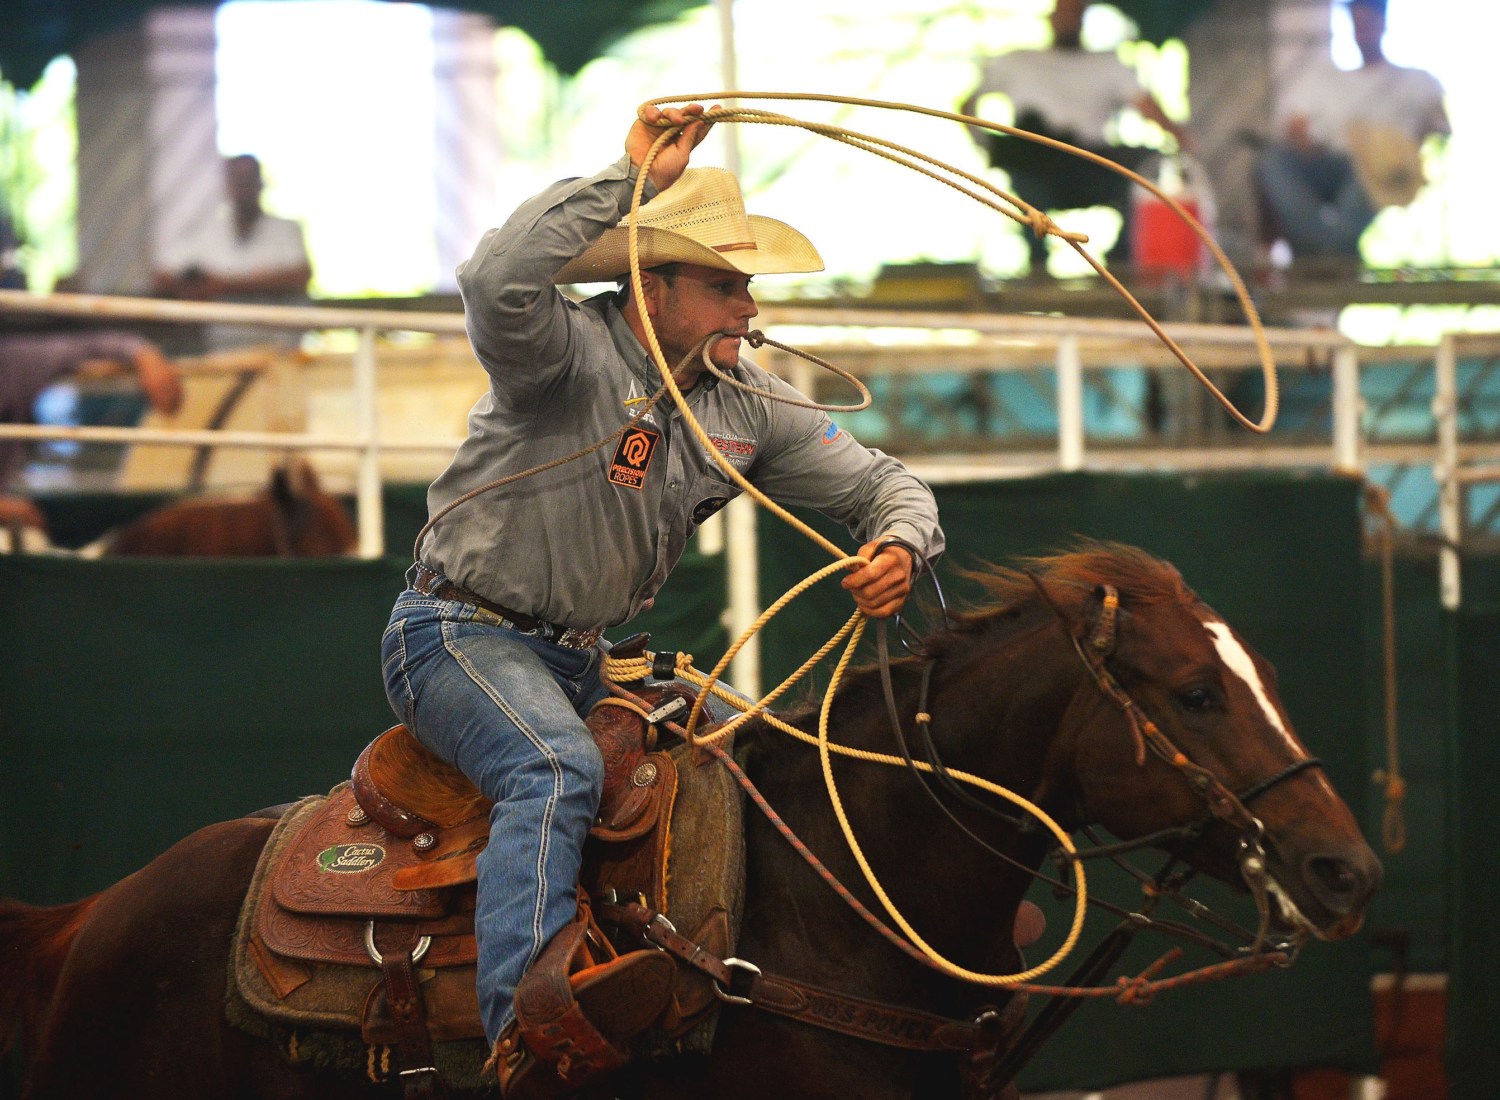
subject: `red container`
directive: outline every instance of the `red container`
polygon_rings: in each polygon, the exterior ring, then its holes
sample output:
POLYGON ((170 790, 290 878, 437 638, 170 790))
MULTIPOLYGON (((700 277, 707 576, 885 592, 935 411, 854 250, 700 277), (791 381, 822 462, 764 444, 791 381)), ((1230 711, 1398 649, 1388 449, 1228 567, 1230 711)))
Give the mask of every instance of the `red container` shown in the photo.
MULTIPOLYGON (((1153 194, 1147 193, 1142 195, 1133 210, 1132 239, 1134 262, 1139 269, 1159 274, 1175 274, 1190 278, 1197 272, 1205 257, 1206 249, 1193 230, 1171 206, 1153 194)), ((1195 218, 1199 218, 1199 203, 1191 194, 1176 199, 1182 207, 1195 218)))

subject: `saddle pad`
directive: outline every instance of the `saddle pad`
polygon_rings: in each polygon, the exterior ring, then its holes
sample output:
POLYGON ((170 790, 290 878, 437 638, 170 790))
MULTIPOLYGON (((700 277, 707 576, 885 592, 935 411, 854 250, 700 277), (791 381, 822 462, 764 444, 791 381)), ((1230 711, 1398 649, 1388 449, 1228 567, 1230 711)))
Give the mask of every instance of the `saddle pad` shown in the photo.
POLYGON ((731 936, 725 952, 732 955, 743 911, 745 864, 743 794, 731 774, 710 755, 694 762, 692 749, 680 744, 669 751, 677 765, 678 791, 671 822, 664 910, 681 932, 690 933, 717 912, 728 913, 731 936))
MULTIPOLYGON (((745 868, 743 796, 731 773, 706 753, 696 763, 688 746, 680 745, 669 750, 677 765, 678 790, 672 815, 667 860, 665 912, 676 928, 723 957, 733 956, 743 915, 745 868)), ((633 1046, 638 1056, 669 1058, 682 1053, 709 1054, 716 1030, 718 1002, 710 982, 697 972, 680 966, 674 993, 675 1006, 662 1028, 641 1035, 633 1046)))

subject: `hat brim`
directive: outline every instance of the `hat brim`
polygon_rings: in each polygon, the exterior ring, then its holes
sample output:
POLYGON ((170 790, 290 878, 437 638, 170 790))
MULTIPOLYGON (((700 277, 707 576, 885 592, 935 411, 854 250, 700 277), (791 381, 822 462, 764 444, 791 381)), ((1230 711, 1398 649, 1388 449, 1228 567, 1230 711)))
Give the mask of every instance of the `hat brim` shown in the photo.
MULTIPOLYGON (((721 251, 705 246, 678 232, 651 226, 641 226, 637 237, 642 270, 667 263, 680 262, 753 275, 817 272, 823 270, 824 262, 807 237, 783 222, 765 216, 749 215, 755 245, 721 251)), ((554 282, 561 284, 612 281, 630 270, 628 226, 615 226, 554 276, 554 282)))

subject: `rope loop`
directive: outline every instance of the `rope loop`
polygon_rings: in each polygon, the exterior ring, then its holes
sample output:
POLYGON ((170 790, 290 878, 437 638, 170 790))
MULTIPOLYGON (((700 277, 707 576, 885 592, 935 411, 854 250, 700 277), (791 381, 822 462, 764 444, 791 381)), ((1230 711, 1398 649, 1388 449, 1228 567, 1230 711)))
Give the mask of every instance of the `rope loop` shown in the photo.
MULTIPOLYGON (((745 708, 739 699, 719 686, 719 676, 742 647, 786 603, 819 580, 847 568, 868 563, 863 557, 851 556, 766 496, 720 453, 690 409, 663 351, 648 311, 640 314, 648 349, 662 376, 662 389, 628 424, 637 422, 663 394, 670 394, 684 424, 727 478, 755 501, 830 553, 834 559, 768 608, 734 643, 707 678, 693 672, 685 654, 674 663, 680 677, 701 684, 683 732, 690 745, 710 747, 753 717, 818 747, 828 794, 844 836, 868 883, 893 920, 933 966, 951 976, 982 985, 1026 987, 1024 983, 1059 964, 1071 952, 1081 934, 1087 903, 1085 873, 1070 836, 1040 807, 1016 793, 980 777, 949 769, 949 775, 1011 802, 1051 830, 1076 877, 1074 920, 1063 945, 1043 964, 1013 975, 978 974, 948 960, 922 939, 888 897, 865 858, 843 808, 832 771, 831 756, 837 754, 906 767, 903 759, 837 745, 829 741, 828 726, 836 689, 862 635, 865 616, 859 611, 786 682, 732 721, 699 738, 695 729, 710 693, 745 708), (769 704, 839 643, 848 640, 823 700, 816 739, 768 713, 769 704)), ((1239 424, 1259 433, 1268 432, 1275 420, 1279 401, 1275 365, 1258 313, 1234 266, 1199 222, 1170 196, 1134 172, 1097 155, 1053 139, 975 117, 906 104, 813 93, 758 93, 736 91, 654 98, 638 107, 638 118, 650 107, 704 100, 777 99, 811 100, 905 111, 1006 133, 1063 150, 1126 176, 1164 201, 1206 245, 1227 275, 1252 326, 1265 382, 1266 400, 1260 423, 1247 419, 1164 330, 1146 308, 1084 248, 1088 235, 1064 230, 1043 211, 974 174, 883 138, 755 109, 715 106, 702 116, 707 122, 752 122, 797 127, 886 158, 938 181, 1026 226, 1036 236, 1054 235, 1063 240, 1117 291, 1163 343, 1239 424)), ((660 151, 683 127, 662 121, 661 132, 642 159, 631 196, 627 225, 630 287, 638 300, 644 300, 639 238, 639 213, 650 168, 660 151)), ((857 411, 871 404, 870 391, 851 375, 810 354, 776 342, 757 332, 741 335, 754 349, 769 344, 828 368, 857 387, 864 402, 856 406, 805 405, 825 411, 857 411)), ((745 391, 776 401, 786 397, 745 385, 717 369, 707 351, 719 334, 712 334, 693 353, 715 377, 745 391)), ((417 540, 444 514, 475 495, 546 468, 550 463, 467 493, 432 518, 417 540)), ((1120 997, 1135 1000, 1147 994, 1151 970, 1129 984, 1120 997)), ((636 673, 639 662, 606 662, 606 675, 636 673)), ((604 445, 609 437, 557 463, 569 461, 604 445)))
MULTIPOLYGON (((760 330, 752 330, 742 336, 751 347, 756 349, 767 345, 794 355, 823 368, 851 384, 863 397, 858 404, 844 405, 826 404, 776 391, 751 386, 738 380, 715 364, 710 353, 714 339, 705 341, 700 360, 705 369, 722 382, 751 395, 792 406, 834 413, 855 412, 869 408, 873 399, 867 387, 851 373, 816 355, 768 337, 760 330)), ((721 331, 713 336, 735 337, 741 334, 729 331, 721 331)))
MULTIPOLYGON (((641 104, 638 114, 650 107, 693 102, 757 100, 811 101, 912 113, 1005 134, 1062 151, 1123 176, 1164 202, 1206 247, 1232 287, 1252 331, 1265 384, 1265 404, 1259 422, 1246 417, 1166 331, 1138 299, 1084 247, 1088 235, 1062 230, 1043 212, 976 175, 896 143, 834 125, 808 121, 756 108, 713 106, 702 117, 711 122, 758 123, 797 127, 878 155, 937 180, 1029 227, 1036 235, 1053 235, 1066 242, 1117 292, 1163 344, 1239 425, 1262 435, 1272 430, 1280 404, 1275 362, 1257 308, 1235 265, 1194 215, 1152 181, 1106 157, 1043 135, 978 117, 905 103, 811 92, 758 92, 734 90, 658 97, 641 104)), ((676 134, 680 126, 663 131, 663 138, 676 134)), ((635 236, 632 227, 632 256, 635 236)))

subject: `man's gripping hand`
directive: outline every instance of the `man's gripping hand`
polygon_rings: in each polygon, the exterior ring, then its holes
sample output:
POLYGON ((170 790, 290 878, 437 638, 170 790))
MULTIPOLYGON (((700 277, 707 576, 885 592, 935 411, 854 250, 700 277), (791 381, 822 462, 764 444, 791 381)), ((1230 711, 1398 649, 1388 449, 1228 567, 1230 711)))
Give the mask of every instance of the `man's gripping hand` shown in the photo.
POLYGON ((910 593, 913 574, 913 557, 910 551, 896 543, 877 539, 860 548, 859 556, 869 559, 869 565, 851 568, 851 573, 841 583, 851 594, 858 608, 871 618, 883 618, 899 613, 910 593))
POLYGON ((683 126, 682 130, 658 150, 648 172, 649 178, 658 191, 666 189, 679 178, 688 165, 692 151, 706 136, 712 124, 703 117, 705 108, 700 104, 694 103, 681 108, 660 109, 650 105, 644 106, 627 134, 624 148, 637 169, 643 164, 648 153, 667 126, 683 126))

